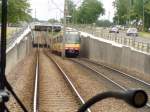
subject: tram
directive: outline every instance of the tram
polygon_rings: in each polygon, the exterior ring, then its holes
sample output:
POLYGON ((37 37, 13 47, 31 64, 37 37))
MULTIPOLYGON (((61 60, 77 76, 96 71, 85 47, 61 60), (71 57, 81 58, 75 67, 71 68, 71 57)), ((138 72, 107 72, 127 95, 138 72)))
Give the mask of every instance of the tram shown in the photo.
MULTIPOLYGON (((77 57, 80 53, 80 33, 76 30, 71 29, 67 29, 66 31, 65 38, 65 45, 64 43, 65 51, 65 55, 68 57, 77 57)), ((62 31, 58 33, 53 37, 52 42, 53 43, 52 47, 52 51, 57 54, 61 55, 63 50, 63 33, 62 31)))

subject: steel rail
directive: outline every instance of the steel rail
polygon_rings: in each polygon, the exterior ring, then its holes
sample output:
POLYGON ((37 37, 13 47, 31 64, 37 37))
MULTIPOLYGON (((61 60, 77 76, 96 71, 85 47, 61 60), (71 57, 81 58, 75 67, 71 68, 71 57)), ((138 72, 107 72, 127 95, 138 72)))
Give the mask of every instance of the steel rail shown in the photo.
MULTIPOLYGON (((101 76, 105 79, 112 83, 121 89, 121 90, 126 91, 128 90, 126 89, 128 88, 124 87, 116 82, 105 76, 105 74, 101 73, 98 71, 92 68, 86 64, 86 65, 74 59, 68 59, 70 60, 76 63, 77 63, 82 66, 85 67, 90 70, 96 73, 96 74, 100 74, 96 76, 99 76, 97 77, 101 76)), ((145 105, 148 107, 150 107, 150 104, 148 103, 145 105)), ((94 66, 94 68, 95 68, 95 67, 94 66)))
POLYGON ((37 106, 38 102, 38 88, 39 74, 39 57, 37 53, 36 67, 36 73, 35 80, 34 89, 34 93, 33 106, 33 112, 38 112, 38 107, 37 109, 38 105, 37 106))
MULTIPOLYGON (((66 81, 66 83, 67 81, 69 85, 75 94, 78 98, 81 103, 84 104, 85 104, 85 101, 84 100, 74 85, 67 75, 58 63, 51 57, 47 54, 46 54, 52 61, 57 67, 59 69, 66 81)), ((87 112, 93 112, 89 109, 87 109, 87 112)))
POLYGON ((109 69, 113 71, 115 71, 119 73, 120 73, 120 75, 126 76, 133 79, 134 80, 135 80, 147 86, 150 86, 150 83, 149 83, 138 78, 130 75, 121 71, 114 68, 110 67, 109 66, 98 63, 95 62, 87 59, 82 59, 91 63, 97 64, 98 65, 109 69))

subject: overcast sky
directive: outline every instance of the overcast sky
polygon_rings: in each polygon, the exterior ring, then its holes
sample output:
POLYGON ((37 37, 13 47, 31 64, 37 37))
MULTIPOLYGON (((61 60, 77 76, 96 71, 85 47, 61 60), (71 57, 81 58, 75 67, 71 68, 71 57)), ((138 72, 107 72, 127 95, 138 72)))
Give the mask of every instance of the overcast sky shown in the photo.
MULTIPOLYGON (((64 0, 30 0, 32 12, 32 16, 35 17, 35 14, 37 18, 41 20, 47 20, 51 18, 59 19, 59 18, 63 17, 63 10, 64 4, 64 0), (36 14, 34 13, 36 12, 36 14), (35 10, 36 8, 36 11, 35 10)), ((104 16, 99 18, 102 19, 108 19, 112 20, 114 14, 114 10, 112 4, 112 2, 115 0, 100 0, 103 4, 106 11, 104 16)), ((76 3, 74 4, 78 4, 79 5, 80 4, 82 0, 72 0, 76 3)))

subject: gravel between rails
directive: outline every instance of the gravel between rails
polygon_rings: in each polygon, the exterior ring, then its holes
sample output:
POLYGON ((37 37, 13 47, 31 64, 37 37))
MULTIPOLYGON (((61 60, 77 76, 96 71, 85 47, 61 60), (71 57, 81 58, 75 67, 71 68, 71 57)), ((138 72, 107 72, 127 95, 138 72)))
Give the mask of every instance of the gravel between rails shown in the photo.
POLYGON ((40 73, 39 84, 39 112, 76 112, 79 107, 79 105, 75 97, 72 93, 70 89, 67 84, 63 78, 62 74, 61 73, 56 67, 52 61, 41 51, 40 53, 39 60, 40 73))
MULTIPOLYGON (((123 71, 124 73, 130 74, 130 75, 145 81, 148 82, 150 82, 150 75, 148 74, 143 74, 131 72, 127 72, 127 70, 125 73, 123 70, 119 70, 119 71, 123 71)), ((96 60, 84 58, 82 58, 80 59, 87 60, 88 60, 96 64, 101 64, 102 65, 104 63, 97 62, 96 60)), ((109 67, 110 66, 108 66, 108 67, 109 67)), ((105 64, 104 64, 104 65, 105 65, 105 64)), ((106 66, 107 66, 107 65, 106 65, 106 66)))
MULTIPOLYGON (((85 100, 87 100, 98 93, 100 93, 106 91, 114 90, 118 90, 120 89, 116 87, 112 84, 108 83, 105 79, 101 78, 101 79, 99 78, 90 71, 83 67, 78 65, 79 64, 73 63, 73 62, 66 59, 64 59, 64 60, 57 56, 55 56, 55 60, 58 62, 68 75, 74 84, 81 95, 84 99, 85 100)), ((122 101, 120 100, 118 100, 111 98, 102 101, 96 104, 91 108, 92 112, 150 112, 144 109, 138 109, 138 110, 133 108, 122 101)))
MULTIPOLYGON (((35 68, 36 62, 35 58, 36 56, 36 52, 37 51, 33 50, 32 55, 27 56, 27 57, 17 64, 7 76, 8 81, 11 85, 12 86, 14 91, 24 105, 28 111, 28 112, 32 112, 33 91, 34 83, 35 68)), ((7 106, 10 112, 23 112, 23 111, 12 95, 10 96, 10 100, 7 104, 7 106)))
POLYGON ((114 71, 102 66, 97 65, 87 61, 80 59, 82 60, 77 60, 80 62, 91 67, 92 68, 93 68, 101 73, 102 73, 106 76, 112 80, 116 82, 122 86, 128 89, 140 88, 146 91, 150 97, 150 86, 145 85, 142 83, 138 81, 136 81, 133 79, 126 76, 122 75, 118 72, 114 71))

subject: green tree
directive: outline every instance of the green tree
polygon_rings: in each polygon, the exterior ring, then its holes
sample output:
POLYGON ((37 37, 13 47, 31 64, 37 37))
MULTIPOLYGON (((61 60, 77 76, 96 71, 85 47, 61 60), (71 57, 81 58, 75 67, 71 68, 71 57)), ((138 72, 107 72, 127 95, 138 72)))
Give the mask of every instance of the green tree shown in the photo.
POLYGON ((150 1, 148 0, 115 0, 114 5, 114 6, 116 9, 115 17, 114 18, 114 22, 118 23, 119 24, 125 24, 129 22, 130 21, 136 21, 136 27, 138 23, 141 20, 143 20, 143 15, 145 16, 144 19, 144 25, 146 30, 149 26, 150 28, 150 1), (143 9, 144 7, 144 11, 143 9))
POLYGON ((126 23, 130 18, 130 14, 129 16, 130 12, 130 8, 128 7, 131 7, 130 0, 115 0, 114 5, 116 9, 117 10, 115 14, 114 21, 118 24, 126 24, 126 23))
POLYGON ((145 14, 145 25, 146 31, 149 27, 150 29, 150 1, 148 0, 146 1, 145 2, 144 12, 145 14))
POLYGON ((75 6, 75 5, 73 1, 72 0, 68 0, 68 7, 67 5, 68 9, 68 15, 72 15, 74 11, 75 9, 76 11, 75 6))
MULTIPOLYGON (((29 0, 8 0, 8 23, 17 23, 21 21, 30 21, 32 18, 29 14, 31 10, 30 9, 30 5, 28 1, 29 0)), ((0 15, 1 17, 1 12, 0 15)), ((0 7, 1 9, 1 5, 0 7)))
POLYGON ((54 19, 49 19, 48 22, 53 23, 58 23, 58 20, 54 19))
POLYGON ((104 14, 104 10, 103 6, 101 2, 97 0, 83 0, 82 4, 79 8, 75 13, 75 15, 77 18, 77 22, 80 23, 84 24, 84 23, 88 24, 86 23, 90 24, 96 22, 96 21, 99 17, 100 15, 104 14))
POLYGON ((68 7, 67 5, 68 9, 68 14, 66 14, 72 18, 68 18, 70 19, 70 22, 75 22, 75 16, 76 10, 76 6, 72 0, 68 0, 68 7))
POLYGON ((111 22, 108 20, 97 20, 96 23, 97 26, 102 27, 109 27, 113 25, 112 22, 111 22))

